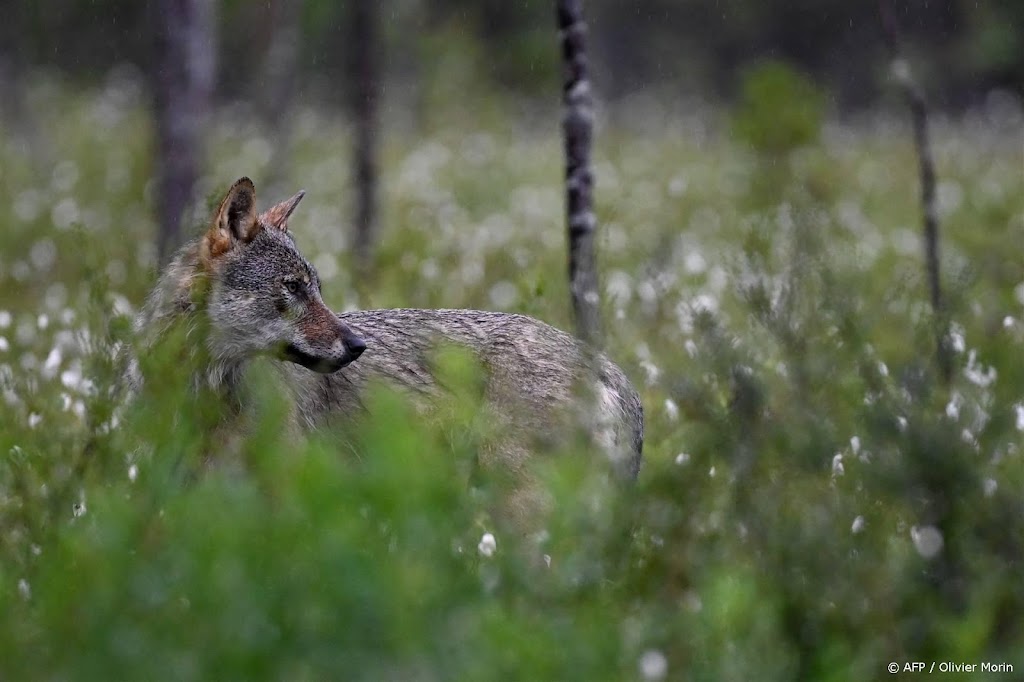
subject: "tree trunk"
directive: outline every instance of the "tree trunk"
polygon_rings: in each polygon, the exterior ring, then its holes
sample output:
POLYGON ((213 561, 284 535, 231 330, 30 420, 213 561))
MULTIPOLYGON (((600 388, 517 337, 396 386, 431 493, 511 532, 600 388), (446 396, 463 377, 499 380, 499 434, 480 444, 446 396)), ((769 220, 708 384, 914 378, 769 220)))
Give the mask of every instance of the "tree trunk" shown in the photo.
POLYGON ((378 186, 377 151, 379 80, 379 63, 378 9, 376 0, 354 0, 352 7, 350 46, 350 106, 355 125, 353 171, 356 192, 355 203, 353 253, 356 266, 360 276, 360 282, 365 283, 374 270, 374 246, 377 218, 377 196, 378 186))
POLYGON ((936 175, 933 155, 930 143, 927 102, 922 89, 914 78, 908 62, 903 58, 898 24, 888 0, 880 0, 879 4, 886 41, 891 55, 891 73, 903 91, 910 110, 915 144, 919 163, 920 187, 920 197, 922 210, 923 238, 926 273, 936 329, 937 360, 940 376, 948 384, 952 376, 952 355, 948 335, 946 316, 941 288, 939 246, 939 223, 936 202, 936 175))
POLYGON ((272 148, 272 159, 263 182, 267 197, 294 191, 279 186, 286 175, 291 146, 288 114, 295 96, 298 78, 303 0, 270 0, 268 7, 268 39, 263 68, 263 86, 259 98, 262 118, 267 128, 272 148))
POLYGON ((582 0, 556 0, 558 26, 560 33, 564 74, 563 87, 564 119, 563 128, 566 158, 567 224, 569 255, 569 275, 576 330, 579 337, 595 347, 600 345, 600 303, 594 247, 596 224, 592 198, 593 176, 591 169, 591 149, 593 122, 593 104, 588 72, 588 61, 585 48, 587 28, 582 16, 582 0))
POLYGON ((210 102, 215 72, 215 57, 214 7, 212 0, 156 0, 153 17, 156 55, 153 73, 153 84, 157 131, 158 221, 158 248, 161 261, 165 263, 182 240, 181 222, 183 214, 193 199, 193 192, 199 170, 201 137, 210 102))

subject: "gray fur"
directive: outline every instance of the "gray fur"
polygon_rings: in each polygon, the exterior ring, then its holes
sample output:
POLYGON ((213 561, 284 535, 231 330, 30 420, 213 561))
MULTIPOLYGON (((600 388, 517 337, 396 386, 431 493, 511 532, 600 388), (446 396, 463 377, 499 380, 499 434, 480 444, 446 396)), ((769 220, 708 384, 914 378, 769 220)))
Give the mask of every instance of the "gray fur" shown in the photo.
MULTIPOLYGON (((498 461, 519 470, 536 442, 561 439, 582 421, 623 475, 635 478, 640 466, 643 436, 643 411, 638 394, 620 369, 602 354, 592 356, 578 340, 540 321, 522 315, 468 310, 369 310, 336 315, 323 305, 317 272, 299 252, 285 224, 302 194, 263 213, 249 226, 238 218, 255 202, 250 183, 239 181, 223 202, 209 234, 183 248, 166 269, 136 320, 137 346, 143 353, 175 324, 185 323, 189 339, 204 345, 204 363, 192 380, 236 396, 237 383, 249 361, 264 354, 291 361, 279 364, 293 397, 299 425, 311 429, 332 419, 348 419, 362 411, 365 388, 375 380, 428 399, 443 392, 429 362, 439 343, 464 347, 480 361, 486 372, 485 401, 490 414, 506 423, 509 442, 499 448, 498 461), (299 281, 294 294, 285 283, 299 281), (578 399, 589 390, 593 400, 578 399)), ((133 360, 126 375, 129 387, 136 391, 143 380, 133 360)))
MULTIPOLYGON (((485 397, 493 414, 507 419, 511 429, 523 439, 551 441, 559 438, 557 431, 571 430, 582 387, 586 391, 587 370, 584 350, 579 341, 552 326, 523 315, 471 310, 386 309, 344 313, 339 317, 366 342, 367 350, 358 360, 333 374, 315 375, 298 367, 290 370, 300 414, 307 424, 316 425, 330 414, 355 414, 362 408, 361 397, 367 384, 375 380, 419 395, 431 396, 440 391, 428 361, 439 343, 467 349, 481 363, 487 374, 485 397)), ((599 443, 623 474, 635 478, 640 466, 643 436, 643 410, 638 394, 618 366, 602 355, 596 356, 596 382, 592 385, 594 410, 586 425, 597 432, 599 443)))

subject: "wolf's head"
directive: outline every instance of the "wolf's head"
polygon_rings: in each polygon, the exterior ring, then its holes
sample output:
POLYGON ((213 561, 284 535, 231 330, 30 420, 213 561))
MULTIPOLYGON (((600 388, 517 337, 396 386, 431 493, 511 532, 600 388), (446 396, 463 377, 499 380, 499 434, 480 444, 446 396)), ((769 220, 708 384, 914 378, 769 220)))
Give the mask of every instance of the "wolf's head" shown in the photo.
POLYGON ((256 213, 255 189, 249 178, 242 178, 234 184, 223 199, 199 245, 199 267, 207 274, 210 285, 206 307, 209 319, 211 351, 217 360, 232 361, 259 354, 268 353, 322 373, 334 372, 355 360, 366 348, 366 344, 323 303, 317 271, 299 252, 287 227, 288 219, 303 196, 303 191, 260 214, 256 213))

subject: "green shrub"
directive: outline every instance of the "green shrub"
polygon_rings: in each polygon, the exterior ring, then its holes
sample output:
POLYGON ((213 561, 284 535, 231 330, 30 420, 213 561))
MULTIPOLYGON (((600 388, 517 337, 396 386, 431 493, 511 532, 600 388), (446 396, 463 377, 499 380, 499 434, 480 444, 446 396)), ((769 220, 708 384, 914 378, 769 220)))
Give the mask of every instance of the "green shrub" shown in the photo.
MULTIPOLYGON (((473 475, 473 456, 489 434, 477 408, 480 377, 455 354, 438 356, 453 400, 427 419, 393 395, 377 391, 354 432, 328 431, 297 440, 284 426, 287 406, 256 363, 244 437, 224 438, 219 404, 188 392, 173 340, 145 361, 153 380, 131 409, 117 410, 112 339, 125 335, 125 306, 138 305, 152 281, 151 221, 144 198, 149 139, 142 101, 115 83, 97 93, 74 93, 66 84, 41 82, 26 101, 42 130, 51 131, 61 171, 24 155, 32 126, 0 135, 0 466, 0 679, 553 679, 834 680, 878 678, 889 661, 958 660, 1014 663, 1024 647, 1021 539, 1024 535, 1021 366, 1024 186, 1016 150, 982 126, 942 127, 936 132, 949 308, 960 350, 953 384, 938 382, 917 238, 916 166, 910 141, 890 138, 891 127, 851 129, 814 146, 821 114, 795 114, 786 134, 744 133, 741 140, 633 137, 609 128, 598 163, 609 350, 641 389, 647 420, 644 467, 635 485, 612 484, 582 448, 540 456, 536 475, 556 502, 540 533, 502 532, 493 499, 501 477, 473 475), (806 147, 778 182, 788 206, 765 202, 742 148, 752 143, 769 154, 806 147), (491 557, 478 548, 486 532, 497 536, 491 557)), ((441 129, 421 139, 392 138, 385 156, 385 268, 370 298, 378 305, 481 306, 528 312, 566 328, 559 146, 552 135, 441 129)), ((324 275, 325 299, 339 309, 353 301, 331 169, 346 152, 343 123, 322 111, 305 111, 295 120, 292 185, 309 191, 290 228, 324 275)), ((259 128, 232 111, 218 116, 210 138, 211 186, 267 171, 259 128)), ((749 88, 802 102, 800 81, 767 71, 749 88)))
POLYGON ((781 156, 801 147, 815 143, 818 139, 824 116, 825 98, 812 81, 795 69, 780 62, 766 61, 747 68, 741 76, 740 96, 733 118, 733 128, 737 138, 749 145, 758 153, 771 156, 781 156))

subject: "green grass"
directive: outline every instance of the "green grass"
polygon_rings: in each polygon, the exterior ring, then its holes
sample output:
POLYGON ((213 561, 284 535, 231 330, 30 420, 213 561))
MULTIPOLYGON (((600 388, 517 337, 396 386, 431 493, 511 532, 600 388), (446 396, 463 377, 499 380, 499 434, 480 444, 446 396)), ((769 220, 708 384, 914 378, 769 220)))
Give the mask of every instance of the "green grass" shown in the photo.
MULTIPOLYGON (((735 116, 709 108, 641 133, 605 127, 598 132, 595 165, 608 348, 642 393, 647 418, 644 468, 635 487, 611 486, 579 456, 544 458, 538 472, 557 503, 540 538, 501 534, 484 484, 465 483, 476 442, 471 406, 458 401, 442 424, 425 423, 393 396, 376 395, 355 456, 329 432, 299 443, 281 434, 281 407, 257 380, 252 432, 220 467, 200 464, 220 447, 205 425, 216 408, 184 393, 171 366, 151 397, 114 416, 108 392, 116 377, 110 350, 154 281, 151 133, 143 94, 131 76, 117 76, 97 92, 38 77, 24 99, 22 115, 0 122, 0 673, 3 679, 657 679, 725 680, 874 679, 890 661, 1008 662, 1023 670, 1024 468, 1021 457, 1024 392, 1024 160, 1017 121, 991 120, 984 111, 935 125, 945 281, 958 346, 956 378, 949 388, 936 381, 931 319, 922 279, 915 156, 902 117, 828 123, 801 148, 759 154, 729 137, 735 116), (484 533, 496 532, 497 551, 488 558, 476 547, 484 533)), ((558 124, 526 130, 504 120, 454 121, 436 130, 385 134, 382 230, 376 281, 356 283, 347 250, 349 129, 333 113, 297 109, 285 159, 242 108, 218 110, 210 136, 202 192, 217 196, 242 174, 254 178, 263 205, 307 189, 290 229, 323 276, 325 300, 333 307, 477 307, 524 312, 569 329, 558 124)))

